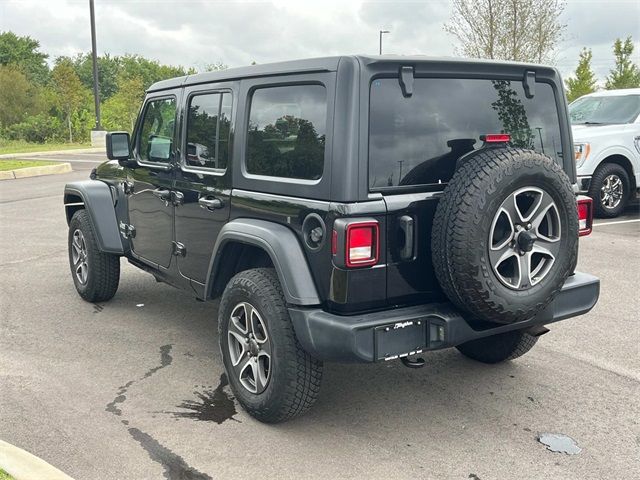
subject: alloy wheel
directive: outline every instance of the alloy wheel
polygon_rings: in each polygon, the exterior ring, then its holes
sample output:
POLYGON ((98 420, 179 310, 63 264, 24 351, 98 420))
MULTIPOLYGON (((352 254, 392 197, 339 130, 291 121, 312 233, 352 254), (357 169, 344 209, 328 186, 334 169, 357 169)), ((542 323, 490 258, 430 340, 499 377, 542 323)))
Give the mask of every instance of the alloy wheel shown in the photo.
POLYGON ((551 269, 560 252, 561 224, 558 208, 552 197, 542 189, 535 187, 523 187, 507 196, 498 209, 492 222, 489 235, 489 261, 494 272, 502 284, 511 289, 518 290, 525 290, 534 286, 544 279, 551 269))
POLYGON ((614 209, 619 205, 623 198, 624 192, 624 188, 622 180, 617 174, 611 174, 604 178, 603 184, 600 190, 600 200, 603 207, 607 209, 614 209))
POLYGON ((247 302, 240 302, 232 311, 228 329, 228 347, 234 375, 245 389, 254 394, 258 394, 264 391, 268 384, 270 377, 271 369, 272 347, 270 338, 264 321, 256 308, 247 302))
POLYGON ((73 268, 77 280, 83 285, 87 284, 88 274, 88 256, 86 244, 84 236, 80 229, 76 229, 73 234, 71 248, 73 268))

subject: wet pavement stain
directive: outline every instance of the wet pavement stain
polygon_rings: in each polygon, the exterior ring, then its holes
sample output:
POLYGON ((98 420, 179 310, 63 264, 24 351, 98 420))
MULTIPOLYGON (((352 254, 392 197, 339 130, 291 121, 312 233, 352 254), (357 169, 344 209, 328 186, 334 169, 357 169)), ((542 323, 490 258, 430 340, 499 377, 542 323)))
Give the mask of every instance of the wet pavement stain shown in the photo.
POLYGON ((228 380, 225 373, 222 372, 219 385, 213 390, 203 390, 202 392, 194 391, 199 400, 186 400, 177 407, 189 411, 183 412, 164 412, 172 415, 177 418, 183 418, 192 419, 198 421, 211 421, 220 424, 227 420, 232 420, 241 423, 238 419, 233 418, 237 413, 236 407, 233 399, 224 389, 228 384, 228 380))
MULTIPOLYGON (((120 419, 121 423, 126 426, 129 433, 147 452, 150 458, 154 461, 162 465, 164 469, 164 477, 169 480, 212 480, 212 477, 197 470, 189 466, 182 458, 160 443, 148 434, 134 427, 129 427, 129 420, 125 419, 120 419)), ((117 405, 125 402, 128 389, 134 384, 150 377, 159 370, 172 364, 173 358, 171 355, 172 344, 168 344, 160 347, 160 365, 152 368, 146 372, 143 376, 136 380, 131 380, 119 388, 114 399, 106 405, 105 410, 117 416, 122 416, 122 411, 117 405)))
POLYGON ((128 390, 136 381, 140 381, 150 377, 152 375, 159 370, 171 364, 173 359, 170 354, 173 344, 169 344, 160 347, 160 352, 161 360, 160 365, 152 368, 148 371, 138 380, 131 380, 119 388, 114 399, 106 405, 105 411, 112 413, 117 416, 122 416, 122 410, 116 405, 124 403, 126 399, 126 394, 128 390))
POLYGON ((141 380, 148 378, 159 370, 168 366, 173 362, 173 358, 170 354, 173 345, 171 344, 160 347, 161 361, 160 365, 152 368, 144 374, 141 380))
POLYGON ((482 480, 479 476, 473 473, 470 473, 468 477, 469 479, 476 480, 482 480))
POLYGON ((116 394, 116 397, 110 402, 106 406, 105 411, 112 413, 117 416, 121 416, 122 412, 117 406, 117 404, 122 403, 126 400, 126 393, 128 389, 135 381, 131 380, 126 384, 120 387, 116 394))
POLYGON ((575 440, 570 437, 563 434, 547 433, 541 433, 538 437, 538 441, 546 446, 548 450, 553 452, 564 453, 571 455, 579 454, 582 450, 577 444, 575 440))
POLYGON ((211 476, 201 472, 190 466, 185 462, 183 458, 173 452, 148 434, 136 428, 129 428, 128 432, 147 452, 150 458, 164 467, 164 477, 169 480, 213 480, 211 476))

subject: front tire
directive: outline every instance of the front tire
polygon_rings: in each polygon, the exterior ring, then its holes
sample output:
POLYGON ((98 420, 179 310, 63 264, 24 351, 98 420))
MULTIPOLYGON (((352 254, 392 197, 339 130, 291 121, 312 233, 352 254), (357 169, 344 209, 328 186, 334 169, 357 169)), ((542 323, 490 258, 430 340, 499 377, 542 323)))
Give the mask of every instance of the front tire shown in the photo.
POLYGON ((626 171, 621 165, 613 163, 605 163, 599 166, 592 177, 589 189, 588 194, 593 200, 595 209, 595 215, 600 218, 613 218, 619 216, 623 212, 631 193, 629 176, 626 171))
POLYGON ((259 268, 240 272, 231 279, 224 291, 219 309, 219 338, 221 353, 231 388, 236 398, 246 411, 257 420, 267 423, 279 423, 301 414, 313 405, 319 393, 322 374, 322 363, 309 355, 298 342, 290 319, 280 284, 273 268, 259 268))
POLYGON ((496 335, 475 340, 459 345, 455 348, 467 357, 480 362, 490 364, 494 364, 515 359, 523 355, 533 348, 537 342, 539 337, 533 336, 521 330, 515 330, 496 335))
POLYGON ((120 261, 119 256, 102 252, 99 249, 91 220, 86 210, 81 209, 74 214, 69 224, 68 245, 70 269, 76 290, 83 299, 92 303, 110 300, 115 294, 119 285, 120 267, 120 261))

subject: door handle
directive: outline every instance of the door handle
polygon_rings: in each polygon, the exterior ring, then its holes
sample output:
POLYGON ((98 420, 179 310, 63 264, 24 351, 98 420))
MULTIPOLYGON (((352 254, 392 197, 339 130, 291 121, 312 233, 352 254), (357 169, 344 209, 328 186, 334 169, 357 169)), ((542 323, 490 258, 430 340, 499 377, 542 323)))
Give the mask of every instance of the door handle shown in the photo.
POLYGON ((404 235, 404 244, 400 251, 400 258, 403 260, 410 260, 414 255, 414 243, 415 239, 414 230, 414 218, 408 215, 402 215, 399 220, 399 225, 404 235))
POLYGON ((170 191, 169 189, 158 188, 152 191, 153 195, 160 199, 164 201, 168 201, 169 200, 171 196, 170 191))
POLYGON ((220 199, 213 197, 208 196, 206 197, 201 197, 198 202, 201 207, 206 209, 211 210, 219 209, 223 207, 223 203, 220 199))

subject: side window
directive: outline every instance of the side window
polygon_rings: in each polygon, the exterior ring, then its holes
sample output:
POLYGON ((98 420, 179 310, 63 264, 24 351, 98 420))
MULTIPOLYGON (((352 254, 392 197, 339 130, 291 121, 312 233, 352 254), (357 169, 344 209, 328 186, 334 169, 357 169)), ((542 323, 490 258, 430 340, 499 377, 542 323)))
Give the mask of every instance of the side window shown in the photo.
POLYGON ((175 98, 164 98, 149 101, 146 106, 139 137, 138 149, 140 160, 159 163, 169 163, 171 158, 176 112, 176 103, 175 98))
POLYGON ((295 85, 257 89, 252 95, 248 129, 248 143, 246 163, 246 169, 248 173, 267 176, 314 180, 320 179, 323 171, 325 146, 327 101, 325 87, 321 85, 295 85))
POLYGON ((229 158, 229 151, 232 99, 232 95, 226 92, 196 95, 190 98, 188 109, 187 128, 186 162, 188 166, 218 169, 226 169, 229 158))

